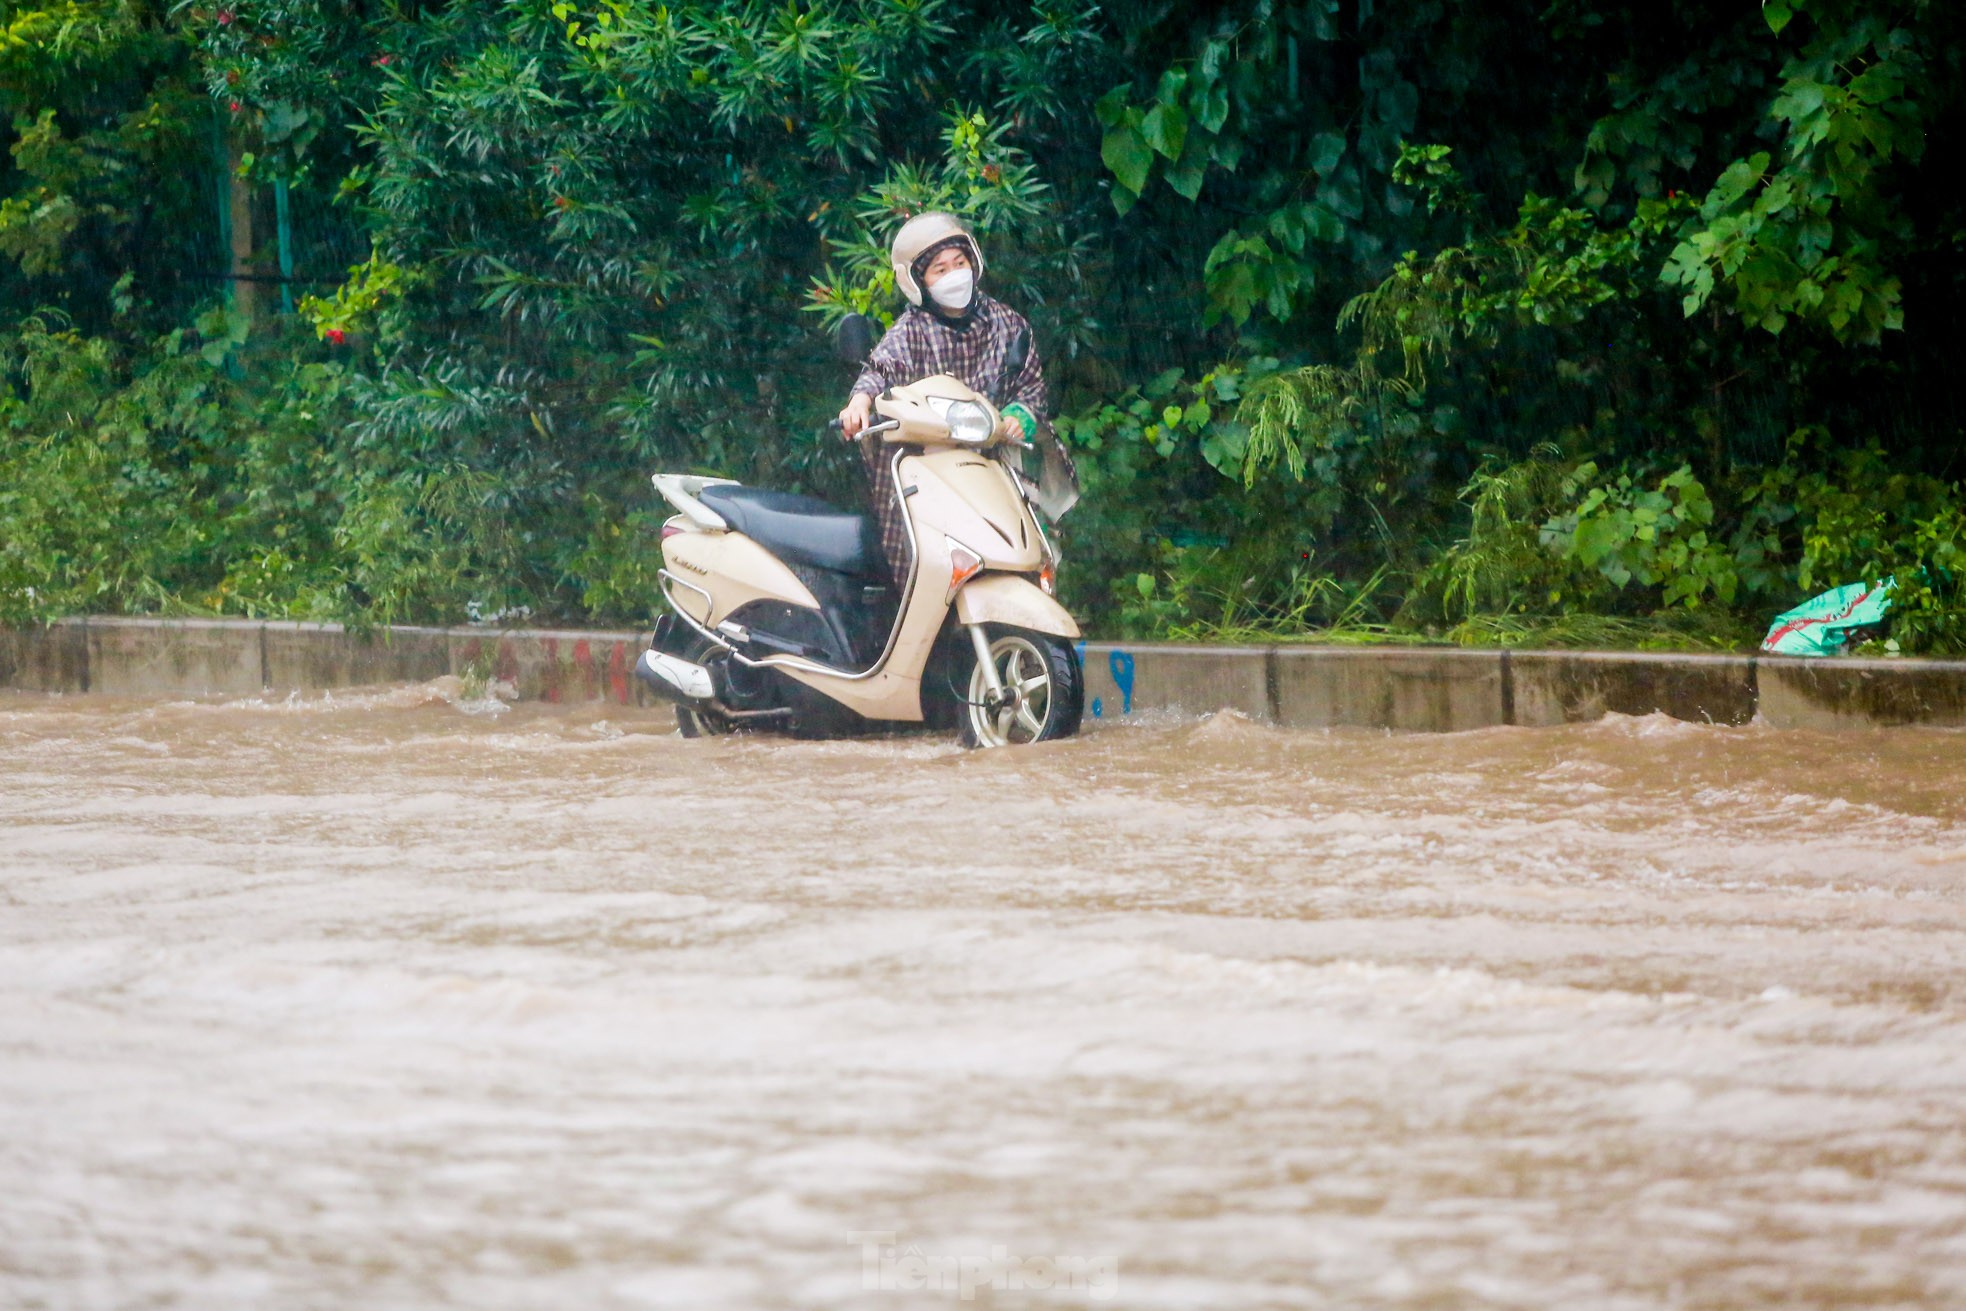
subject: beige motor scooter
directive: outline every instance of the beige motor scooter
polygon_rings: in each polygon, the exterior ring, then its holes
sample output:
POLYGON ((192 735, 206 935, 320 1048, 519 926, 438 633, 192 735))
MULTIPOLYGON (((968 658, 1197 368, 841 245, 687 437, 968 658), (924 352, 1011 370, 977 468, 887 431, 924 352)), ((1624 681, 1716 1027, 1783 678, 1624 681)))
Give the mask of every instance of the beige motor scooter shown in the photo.
MULTIPOLYGON (((845 513, 814 498, 744 486, 725 478, 655 474, 653 486, 678 511, 662 528, 661 587, 669 607, 636 671, 652 692, 674 703, 686 737, 766 728, 823 736, 882 723, 954 724, 968 746, 1001 746, 1070 737, 1079 727, 1084 702, 1078 626, 1051 593, 1058 557, 1033 503, 1059 515, 1077 498, 1052 459, 1035 483, 1023 473, 1018 443, 999 436, 999 412, 990 398, 947 376, 934 376, 876 397, 866 437, 880 441, 914 550, 898 596, 871 517, 845 513)), ((841 328, 842 353, 857 362, 871 343, 871 327, 855 315, 841 328)), ((1016 377, 1029 350, 1020 340, 1003 377, 1016 377)))

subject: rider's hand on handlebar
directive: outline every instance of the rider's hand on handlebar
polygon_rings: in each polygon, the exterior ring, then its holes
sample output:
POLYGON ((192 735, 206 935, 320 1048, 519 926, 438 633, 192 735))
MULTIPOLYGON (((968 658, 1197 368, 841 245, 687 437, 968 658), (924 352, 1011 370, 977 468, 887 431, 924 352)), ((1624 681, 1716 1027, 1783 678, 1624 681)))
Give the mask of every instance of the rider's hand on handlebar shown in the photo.
POLYGON ((856 438, 867 424, 873 398, 865 393, 855 393, 838 417, 838 422, 843 438, 850 441, 856 438))

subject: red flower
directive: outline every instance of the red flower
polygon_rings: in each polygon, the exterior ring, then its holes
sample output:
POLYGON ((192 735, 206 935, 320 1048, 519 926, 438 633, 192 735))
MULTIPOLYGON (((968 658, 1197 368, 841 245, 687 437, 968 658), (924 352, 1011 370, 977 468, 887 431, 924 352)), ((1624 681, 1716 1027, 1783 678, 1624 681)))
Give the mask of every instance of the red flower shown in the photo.
POLYGON ((335 345, 342 345, 345 340, 345 332, 339 328, 329 328, 325 334, 326 340, 335 345))
POLYGON ((982 175, 987 182, 994 184, 1000 180, 1001 174, 1000 166, 993 164, 983 166, 982 175))
POLYGON ((221 8, 217 14, 217 22, 222 26, 230 25, 234 20, 234 12, 228 8, 221 8))
POLYGON ((237 114, 241 109, 241 103, 236 99, 230 101, 228 105, 230 112, 237 114))
POLYGON ((371 61, 373 65, 379 67, 386 67, 390 65, 392 61, 392 56, 388 54, 383 54, 371 61))

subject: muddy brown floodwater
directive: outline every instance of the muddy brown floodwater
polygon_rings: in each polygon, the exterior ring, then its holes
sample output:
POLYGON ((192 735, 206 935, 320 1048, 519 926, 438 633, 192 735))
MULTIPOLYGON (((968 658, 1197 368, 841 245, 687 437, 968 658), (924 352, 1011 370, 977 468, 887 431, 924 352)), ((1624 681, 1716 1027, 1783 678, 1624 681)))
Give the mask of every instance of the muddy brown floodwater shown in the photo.
POLYGON ((869 1308, 935 1306, 1698 1308, 1966 1306, 1966 734, 1915 730, 1820 735, 1614 717, 1588 726, 1427 736, 1275 731, 1229 717, 1104 728, 1062 745, 970 755, 931 737, 840 743, 679 739, 660 713, 472 703, 443 683, 371 693, 202 705, 0 695, 0 1305, 12 1308, 869 1308))

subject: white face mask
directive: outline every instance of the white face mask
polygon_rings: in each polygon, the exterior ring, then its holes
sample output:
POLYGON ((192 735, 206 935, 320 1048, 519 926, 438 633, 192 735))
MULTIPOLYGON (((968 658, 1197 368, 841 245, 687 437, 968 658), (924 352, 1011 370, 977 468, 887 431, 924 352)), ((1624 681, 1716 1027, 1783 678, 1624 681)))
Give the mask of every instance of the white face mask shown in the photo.
POLYGON ((941 307, 951 310, 960 310, 966 308, 972 297, 974 286, 973 272, 967 267, 953 270, 944 275, 928 289, 930 297, 941 307))

